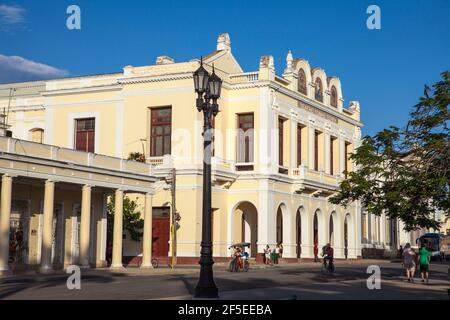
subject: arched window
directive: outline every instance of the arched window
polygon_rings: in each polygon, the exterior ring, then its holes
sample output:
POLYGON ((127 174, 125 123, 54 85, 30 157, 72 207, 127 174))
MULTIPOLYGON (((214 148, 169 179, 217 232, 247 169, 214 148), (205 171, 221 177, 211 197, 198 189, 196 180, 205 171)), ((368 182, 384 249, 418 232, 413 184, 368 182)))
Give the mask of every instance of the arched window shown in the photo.
POLYGON ((301 69, 299 70, 298 79, 298 91, 303 94, 307 95, 307 84, 306 75, 303 69, 301 69))
POLYGON ((30 137, 31 141, 38 143, 43 143, 44 137, 44 130, 40 128, 34 128, 36 129, 32 129, 28 132, 30 132, 30 137))
POLYGON ((336 107, 337 107, 337 91, 334 85, 333 87, 332 85, 331 90, 331 100, 330 102, 331 106, 336 107))
POLYGON ((315 99, 321 102, 323 102, 323 87, 321 79, 318 76, 315 81, 316 88, 315 93, 315 99))

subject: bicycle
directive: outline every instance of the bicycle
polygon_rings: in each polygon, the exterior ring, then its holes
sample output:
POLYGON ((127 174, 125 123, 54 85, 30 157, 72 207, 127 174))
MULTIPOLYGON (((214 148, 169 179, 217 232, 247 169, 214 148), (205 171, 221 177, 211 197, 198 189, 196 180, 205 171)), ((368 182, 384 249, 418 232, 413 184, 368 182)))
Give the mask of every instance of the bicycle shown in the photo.
POLYGON ((235 257, 230 261, 229 265, 229 269, 228 267, 229 272, 238 272, 241 270, 245 271, 243 272, 248 272, 249 268, 249 263, 248 259, 244 259, 235 257))
POLYGON ((324 260, 322 266, 322 272, 323 274, 332 275, 334 273, 335 269, 335 267, 333 261, 331 259, 325 259, 324 260), (328 264, 327 261, 327 260, 328 260, 328 264))

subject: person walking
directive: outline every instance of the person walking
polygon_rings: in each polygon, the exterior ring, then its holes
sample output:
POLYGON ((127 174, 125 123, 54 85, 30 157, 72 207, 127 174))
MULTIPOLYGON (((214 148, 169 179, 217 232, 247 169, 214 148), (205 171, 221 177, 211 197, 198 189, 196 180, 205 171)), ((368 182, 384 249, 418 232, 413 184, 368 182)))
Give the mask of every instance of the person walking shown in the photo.
POLYGON ((269 245, 266 245, 266 248, 264 250, 265 260, 265 264, 268 265, 272 265, 271 253, 271 249, 270 249, 269 245))
POLYGON ((279 244, 277 244, 275 249, 274 252, 274 264, 278 264, 280 255, 280 248, 279 244))
POLYGON ((442 241, 441 245, 440 246, 440 261, 445 263, 446 259, 445 255, 447 250, 447 245, 442 241))
POLYGON ((279 244, 279 258, 282 258, 283 252, 283 246, 281 242, 279 244))
POLYGON ((403 265, 406 271, 407 281, 410 282, 414 283, 414 277, 416 265, 415 262, 416 258, 416 254, 412 248, 411 247, 410 243, 407 243, 404 248, 403 253, 403 265))
POLYGON ((419 262, 421 275, 422 281, 428 283, 429 281, 429 270, 430 258, 431 254, 427 249, 425 243, 422 243, 421 248, 419 251, 419 262))

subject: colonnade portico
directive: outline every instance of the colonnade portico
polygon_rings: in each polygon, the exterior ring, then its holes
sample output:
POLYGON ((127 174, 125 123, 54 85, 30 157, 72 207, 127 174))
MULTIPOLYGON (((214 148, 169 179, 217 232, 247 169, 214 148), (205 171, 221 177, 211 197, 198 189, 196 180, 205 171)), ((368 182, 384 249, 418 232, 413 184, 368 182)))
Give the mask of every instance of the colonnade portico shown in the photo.
MULTIPOLYGON (((55 191, 59 183, 51 180, 44 181, 44 190, 42 234, 42 241, 40 245, 40 256, 39 271, 44 273, 53 271, 54 267, 52 260, 52 247, 54 240, 54 215, 55 191)), ((0 244, 0 273, 7 273, 11 270, 8 265, 9 258, 10 217, 13 185, 14 185, 14 178, 6 174, 2 175, 1 196, 1 203, 0 228, 1 235, 0 244)), ((92 261, 89 254, 91 245, 96 242, 91 240, 91 191, 94 186, 85 185, 81 187, 82 191, 81 208, 81 217, 79 233, 79 248, 78 265, 83 268, 88 268, 92 266, 97 266, 95 261, 92 261)), ((111 268, 122 268, 122 234, 123 200, 124 194, 123 190, 116 190, 115 195, 116 202, 115 211, 115 217, 114 231, 113 254, 113 261, 111 268)), ((151 203, 152 193, 146 193, 145 218, 147 218, 144 228, 143 267, 147 268, 151 267, 151 203)), ((93 249, 98 253, 104 256, 105 252, 100 253, 99 250, 104 250, 105 244, 101 246, 93 249)), ((70 259, 72 262, 74 258, 69 252, 70 259)), ((104 237, 100 233, 96 237, 104 237)))
MULTIPOLYGON (((41 212, 36 212, 32 215, 40 217, 26 233, 25 238, 34 237, 27 249, 27 257, 36 256, 33 264, 38 266, 41 272, 53 271, 54 263, 56 235, 55 218, 55 204, 62 202, 64 207, 64 199, 70 198, 71 202, 65 204, 66 212, 75 211, 75 202, 80 201, 81 212, 79 217, 62 213, 62 231, 61 246, 63 252, 64 265, 77 264, 84 269, 93 266, 106 266, 105 256, 106 250, 106 220, 105 195, 115 193, 115 208, 113 254, 112 268, 122 267, 122 240, 123 198, 125 192, 145 195, 145 213, 144 240, 150 242, 150 247, 147 243, 143 249, 143 261, 151 261, 151 224, 153 184, 156 180, 151 174, 151 166, 147 164, 81 152, 23 141, 20 142, 22 148, 29 152, 19 153, 15 148, 17 140, 9 138, 0 137, 0 152, 4 152, 0 161, 1 186, 0 241, 0 274, 10 271, 9 265, 10 235, 15 237, 10 231, 11 204, 15 197, 27 197, 31 207, 38 208, 41 202, 41 212), (75 222, 69 232, 66 228, 75 217, 75 222), (62 159, 67 160, 69 157, 72 163, 62 163, 62 159), (26 193, 21 191, 30 188, 26 193), (72 245, 76 242, 75 249, 72 245)), ((31 216, 26 218, 31 222, 31 216)))

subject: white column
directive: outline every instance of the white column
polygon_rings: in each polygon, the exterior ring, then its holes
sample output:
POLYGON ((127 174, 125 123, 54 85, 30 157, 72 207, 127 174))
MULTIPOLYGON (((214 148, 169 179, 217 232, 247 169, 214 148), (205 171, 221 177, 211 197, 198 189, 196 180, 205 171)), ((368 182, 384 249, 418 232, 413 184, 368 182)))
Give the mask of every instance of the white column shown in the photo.
POLYGON ((152 194, 148 193, 145 196, 144 222, 143 241, 143 254, 141 268, 153 268, 151 263, 152 257, 152 199, 152 194))
POLYGON ((315 152, 314 148, 315 146, 315 131, 314 127, 310 124, 308 126, 308 167, 310 170, 314 170, 315 156, 315 152))
POLYGON ((123 231, 123 198, 124 194, 123 191, 118 189, 115 193, 115 205, 114 220, 113 243, 113 251, 111 268, 123 268, 122 259, 122 253, 123 231))
POLYGON ((372 220, 373 216, 372 214, 369 214, 367 215, 368 219, 368 224, 367 228, 368 232, 368 242, 369 244, 373 244, 373 228, 373 224, 372 220))
POLYGON ((325 173, 330 174, 331 174, 331 170, 330 161, 331 161, 330 156, 331 156, 330 151, 330 134, 328 133, 324 133, 324 147, 325 169, 325 173))
POLYGON ((267 244, 273 249, 276 244, 276 211, 273 207, 274 203, 273 194, 268 190, 269 184, 267 180, 261 180, 259 183, 259 190, 258 194, 259 200, 259 210, 257 215, 258 223, 258 253, 262 253, 267 244))
POLYGON ((345 163, 346 159, 345 150, 345 141, 344 137, 340 137, 339 140, 339 175, 341 175, 342 176, 345 169, 345 163))
POLYGON ((85 185, 82 189, 81 217, 80 226, 80 254, 79 259, 81 267, 88 268, 90 263, 89 259, 90 237, 90 231, 91 209, 91 186, 85 185))
POLYGON ((0 275, 5 274, 9 272, 8 262, 9 258, 9 244, 10 222, 11 205, 12 191, 12 177, 5 174, 2 177, 1 193, 0 218, 0 275))
POLYGON ((325 212, 321 212, 321 214, 318 214, 318 240, 319 256, 321 252, 321 248, 327 244, 329 239, 329 220, 328 216, 325 212))
MULTIPOLYGON (((274 112, 270 104, 270 94, 268 88, 263 87, 259 89, 259 106, 260 128, 257 135, 255 131, 255 145, 259 146, 258 150, 259 152, 255 154, 254 160, 262 173, 269 173, 274 170, 273 166, 277 164, 276 159, 272 156, 278 154, 274 143, 278 140, 274 139, 275 133, 274 112)), ((230 148, 227 149, 233 153, 233 158, 235 148, 230 148)))
POLYGON ((102 194, 102 215, 100 220, 96 222, 97 235, 96 244, 96 259, 95 263, 97 268, 102 268, 107 266, 106 258, 107 236, 107 198, 108 198, 106 194, 102 194))
POLYGON ((298 145, 297 140, 297 122, 291 119, 290 122, 290 162, 289 167, 293 168, 297 167, 297 149, 298 145))
POLYGON ((283 258, 296 258, 296 221, 296 215, 291 213, 288 210, 287 214, 283 214, 283 258))
POLYGON ((312 227, 313 229, 313 222, 312 218, 310 214, 307 213, 301 216, 301 258, 312 258, 314 257, 313 250, 314 245, 313 242, 312 227))
POLYGON ((355 257, 360 257, 362 256, 361 245, 361 205, 359 200, 355 202, 355 228, 354 226, 355 234, 354 238, 355 246, 355 257))
POLYGON ((380 225, 381 231, 380 229, 380 234, 381 240, 380 238, 380 243, 384 248, 386 245, 386 217, 385 213, 382 213, 380 220, 380 225))
POLYGON ((334 240, 336 243, 334 244, 335 252, 335 257, 338 258, 345 258, 344 251, 344 227, 343 220, 342 216, 338 213, 336 213, 335 217, 333 220, 333 226, 334 240))
MULTIPOLYGON (((271 110, 270 111, 272 112, 273 116, 272 121, 274 130, 272 130, 272 142, 274 147, 272 148, 271 153, 271 159, 273 159, 271 172, 274 173, 278 173, 279 164, 280 162, 279 151, 282 146, 279 145, 279 130, 280 130, 278 121, 279 117, 280 116, 271 110)), ((281 159, 281 163, 283 163, 283 159, 281 159)))
POLYGON ((54 206, 54 193, 55 183, 48 179, 45 183, 44 199, 43 218, 42 244, 41 255, 41 262, 40 271, 45 272, 52 271, 52 263, 51 259, 52 245, 52 237, 54 206))
POLYGON ((403 221, 399 219, 398 226, 399 237, 399 241, 398 246, 402 245, 404 247, 405 244, 409 242, 409 233, 404 230, 404 226, 405 226, 403 221))

